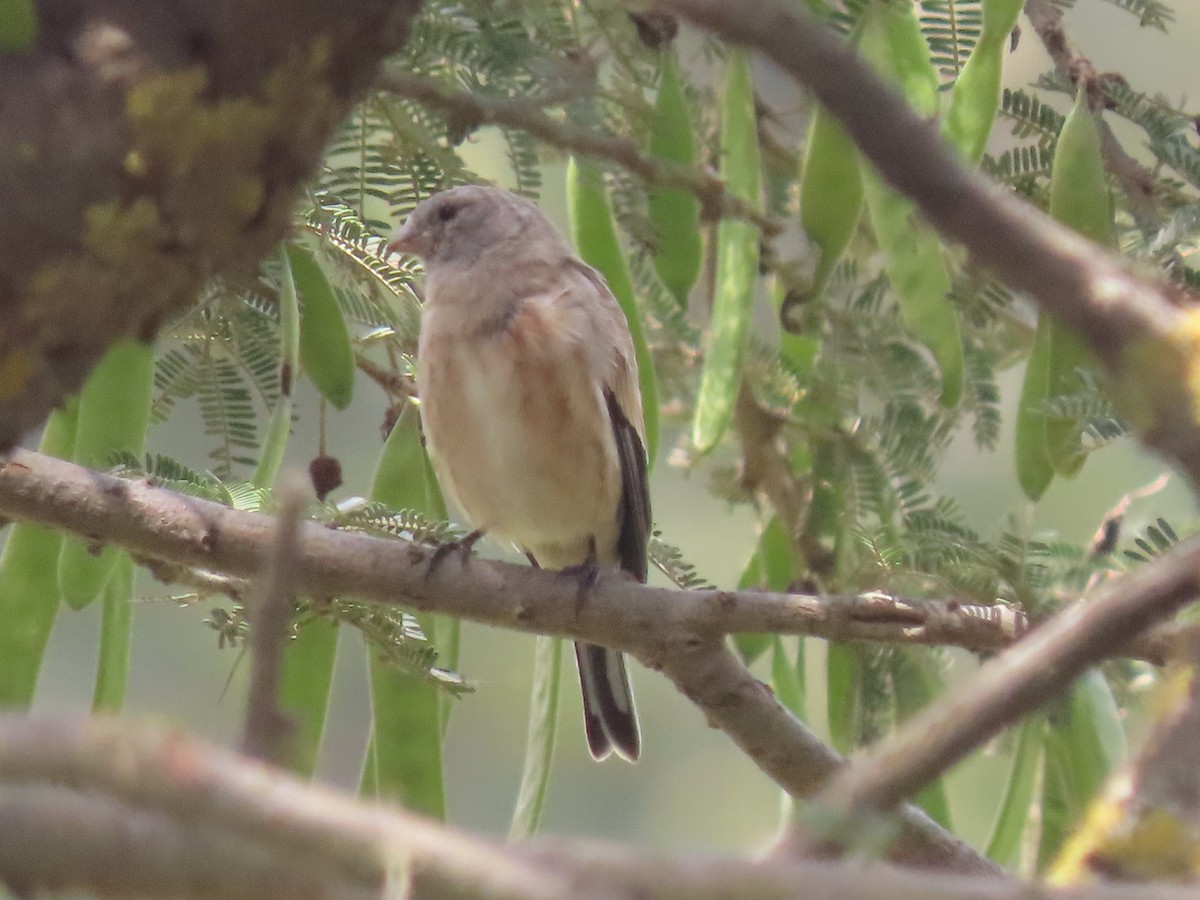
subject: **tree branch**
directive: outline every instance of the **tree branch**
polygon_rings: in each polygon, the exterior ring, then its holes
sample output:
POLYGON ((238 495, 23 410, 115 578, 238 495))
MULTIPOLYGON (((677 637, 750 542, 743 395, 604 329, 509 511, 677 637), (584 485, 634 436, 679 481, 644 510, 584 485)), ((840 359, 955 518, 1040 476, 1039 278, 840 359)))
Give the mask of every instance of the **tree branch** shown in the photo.
POLYGON ((1123 578, 1107 583, 1093 600, 1072 605, 1017 644, 985 664, 976 676, 907 722, 898 732, 861 754, 829 783, 814 802, 849 812, 887 809, 914 793, 1011 724, 1064 690, 1075 678, 1155 620, 1169 615, 1200 595, 1200 538, 1179 543, 1171 552, 1123 578))
MULTIPOLYGON (((1016 638, 1024 619, 1001 607, 990 617, 977 619, 954 606, 868 594, 842 597, 670 590, 648 587, 618 576, 602 577, 584 605, 577 604, 575 589, 553 573, 476 559, 464 566, 445 564, 428 574, 430 549, 303 522, 298 532, 293 576, 314 595, 349 596, 444 613, 498 626, 589 641, 625 650, 668 675, 773 778, 798 797, 810 791, 842 761, 811 734, 722 646, 721 637, 736 630, 820 634, 840 638, 878 634, 925 639, 948 630, 996 645, 1016 638)), ((14 451, 0 470, 0 513, 121 546, 136 553, 238 577, 252 577, 269 555, 274 519, 174 493, 139 481, 126 481, 28 451, 14 451)), ((905 858, 977 871, 994 867, 914 810, 905 811, 906 839, 900 846, 905 858)))
POLYGON ((213 900, 355 900, 395 895, 422 898, 514 900, 600 900, 720 900, 741 897, 888 897, 892 900, 1037 900, 1184 900, 1195 893, 1186 886, 1087 885, 1054 890, 1009 879, 900 869, 882 864, 648 856, 591 842, 541 841, 528 845, 502 846, 396 809, 372 807, 179 733, 105 719, 76 722, 0 717, 0 882, 22 894, 79 888, 101 896, 162 895, 213 900))
POLYGON ((760 0, 731 4, 715 0, 658 0, 660 6, 765 54, 806 86, 840 122, 868 160, 892 186, 916 202, 922 213, 943 236, 963 244, 978 264, 993 271, 1009 286, 1029 293, 1043 307, 1078 333, 1109 371, 1119 407, 1137 424, 1144 444, 1177 463, 1194 486, 1200 484, 1200 430, 1193 412, 1196 402, 1191 385, 1200 336, 1175 302, 1175 289, 1136 278, 1116 256, 1076 234, 963 165, 955 152, 941 138, 936 123, 922 119, 838 38, 815 22, 799 5, 760 0))
POLYGON ((107 347, 119 338, 151 339, 163 321, 193 302, 202 283, 213 276, 246 274, 288 232, 297 195, 318 165, 332 131, 369 86, 383 57, 400 49, 420 0, 293 0, 282 17, 277 4, 266 0, 160 6, 109 0, 60 0, 37 5, 39 34, 27 51, 0 54, 0 157, 7 161, 0 174, 0 247, 0 321, 0 450, 9 448, 78 385, 107 347))
POLYGON ((407 98, 441 114, 456 131, 468 132, 483 125, 498 125, 520 129, 549 145, 571 153, 612 161, 652 185, 687 190, 700 200, 704 218, 736 217, 753 222, 768 236, 778 233, 781 227, 745 202, 730 194, 721 180, 709 172, 646 156, 634 142, 615 136, 602 134, 552 118, 534 106, 532 100, 519 98, 482 97, 472 93, 449 90, 430 78, 403 72, 390 72, 379 76, 377 87, 407 98))
POLYGON ((308 479, 300 472, 285 472, 276 491, 279 504, 274 536, 260 588, 250 610, 250 631, 251 670, 241 748, 247 756, 282 765, 286 757, 287 743, 293 734, 294 723, 279 707, 279 697, 283 666, 283 655, 290 628, 297 584, 295 564, 297 533, 309 498, 308 479))
POLYGON ((405 873, 421 896, 559 899, 568 895, 568 879, 526 862, 492 844, 442 829, 414 815, 364 806, 327 789, 305 784, 279 771, 177 733, 136 729, 116 720, 96 719, 77 724, 0 716, 0 878, 16 886, 102 887, 122 897, 144 886, 169 885, 192 896, 223 898, 276 897, 301 898, 380 897, 390 871, 405 873), (215 860, 202 853, 208 848, 220 851, 215 860), (133 852, 126 841, 139 840, 133 852))
MULTIPOLYGON (((618 576, 603 577, 587 604, 575 610, 575 589, 552 574, 526 567, 472 558, 466 567, 444 564, 427 578, 428 548, 305 522, 300 526, 294 576, 313 594, 348 596, 439 612, 502 627, 600 642, 633 652, 652 643, 677 644, 739 632, 801 634, 834 640, 956 645, 981 652, 1003 648, 1028 630, 1025 615, 1014 609, 904 598, 881 592, 829 596, 759 592, 687 591, 646 586, 618 576)), ((144 480, 125 480, 29 451, 13 451, 0 467, 0 514, 79 535, 96 544, 112 543, 145 558, 240 578, 254 578, 269 555, 275 521, 271 516, 237 510, 156 487, 144 480)), ((180 571, 169 564, 156 569, 171 578, 180 571)))

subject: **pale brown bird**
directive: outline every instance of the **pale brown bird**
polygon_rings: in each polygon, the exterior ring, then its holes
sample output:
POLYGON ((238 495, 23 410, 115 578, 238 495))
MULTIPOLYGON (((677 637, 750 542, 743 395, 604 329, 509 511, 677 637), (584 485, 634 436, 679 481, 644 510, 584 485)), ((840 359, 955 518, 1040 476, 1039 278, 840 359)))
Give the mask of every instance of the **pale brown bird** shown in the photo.
MULTIPOLYGON (((441 486, 479 531, 513 542, 536 565, 557 569, 594 566, 618 567, 645 582, 650 515, 643 417, 634 349, 625 317, 602 276, 583 262, 533 202, 495 187, 463 186, 434 195, 417 206, 386 249, 418 255, 425 263, 425 297, 418 350, 418 386, 425 439, 441 486)), ((631 762, 640 755, 640 734, 623 655, 595 645, 575 644, 583 698, 587 742, 593 758, 602 759, 614 751, 631 762)))

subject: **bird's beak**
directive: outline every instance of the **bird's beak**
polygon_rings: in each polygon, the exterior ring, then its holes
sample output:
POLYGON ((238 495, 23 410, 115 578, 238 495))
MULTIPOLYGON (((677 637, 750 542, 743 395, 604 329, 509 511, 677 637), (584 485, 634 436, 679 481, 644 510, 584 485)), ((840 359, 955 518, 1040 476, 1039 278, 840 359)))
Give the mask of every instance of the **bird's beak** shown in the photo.
POLYGON ((385 257, 390 256, 395 253, 400 253, 410 255, 420 255, 422 243, 412 218, 410 217, 402 227, 395 232, 385 247, 385 257))

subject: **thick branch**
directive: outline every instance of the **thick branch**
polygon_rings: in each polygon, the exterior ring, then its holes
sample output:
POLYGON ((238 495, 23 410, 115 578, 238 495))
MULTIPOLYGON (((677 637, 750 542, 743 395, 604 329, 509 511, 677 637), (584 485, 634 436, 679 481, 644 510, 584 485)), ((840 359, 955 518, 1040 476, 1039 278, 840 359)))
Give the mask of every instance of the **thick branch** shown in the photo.
POLYGON ((381 59, 399 49, 420 0, 292 0, 285 15, 269 0, 173 4, 128 3, 123 0, 57 0, 36 5, 40 32, 28 52, 0 53, 0 209, 0 321, 0 448, 8 448, 78 385, 109 344, 125 336, 149 341, 164 320, 193 302, 201 285, 212 276, 246 274, 288 232, 297 195, 320 161, 330 134, 371 83, 381 59))
POLYGON ((1133 277, 1120 259, 1062 226, 966 167, 941 138, 936 123, 922 119, 837 37, 819 25, 797 5, 761 0, 732 4, 716 0, 660 0, 660 5, 726 37, 759 50, 805 84, 840 121, 866 157, 889 183, 916 202, 923 215, 946 237, 964 244, 978 263, 994 271, 1009 286, 1030 293, 1040 305, 1080 334, 1111 373, 1120 406, 1138 423, 1145 444, 1178 463, 1194 485, 1200 484, 1200 436, 1191 389, 1196 340, 1167 288, 1133 277))
MULTIPOLYGON (((305 523, 298 532, 293 575, 311 594, 352 596, 445 613, 495 625, 585 640, 625 650, 664 672, 784 788, 801 797, 842 761, 799 723, 723 647, 719 639, 732 631, 822 632, 829 636, 906 631, 937 633, 941 617, 995 638, 1017 634, 1019 619, 1006 610, 975 622, 951 606, 915 603, 875 594, 830 599, 803 595, 679 591, 650 588, 616 576, 602 578, 584 605, 577 604, 575 588, 553 574, 523 567, 473 560, 466 566, 444 564, 428 575, 429 549, 305 523), (863 614, 875 617, 870 623, 851 624, 863 614)), ((28 520, 125 547, 136 553, 245 578, 258 572, 271 547, 274 519, 112 477, 28 451, 15 451, 0 471, 0 514, 28 520)), ((906 811, 904 858, 980 871, 991 865, 915 811, 906 811)))
MULTIPOLYGON (((473 559, 467 567, 444 563, 427 579, 428 549, 306 522, 300 529, 295 576, 313 594, 351 596, 443 613, 503 627, 605 643, 634 652, 651 642, 673 645, 738 632, 801 634, 829 639, 955 645, 978 651, 1002 649, 1027 629, 1025 615, 1013 609, 910 599, 879 592, 832 596, 746 592, 683 591, 645 586, 616 576, 603 578, 589 602, 576 611, 574 587, 551 575, 523 566, 473 559)), ((28 451, 14 451, 0 468, 0 515, 33 522, 125 548, 136 555, 241 578, 258 576, 270 549, 275 519, 180 495, 141 481, 124 480, 28 451)), ((177 570, 159 566, 166 577, 177 570)))
POLYGON ((216 900, 308 900, 406 896, 470 900, 474 898, 700 900, 740 897, 887 897, 893 900, 1182 900, 1193 895, 1191 888, 1088 885, 1055 890, 1009 879, 902 870, 878 863, 650 857, 626 849, 562 841, 503 847, 399 810, 371 807, 186 736, 103 719, 80 723, 0 717, 0 882, 24 894, 81 888, 101 896, 153 895, 216 900))
POLYGON ((175 733, 130 729, 114 720, 95 720, 79 724, 0 717, 0 877, 17 886, 98 887, 115 896, 128 896, 149 883, 169 886, 153 893, 218 898, 268 897, 320 898, 381 896, 389 871, 408 874, 420 896, 528 898, 547 900, 568 896, 569 881, 487 843, 439 828, 414 815, 362 806, 332 791, 303 783, 273 769, 175 733), (214 859, 203 853, 211 848, 220 854, 214 859))

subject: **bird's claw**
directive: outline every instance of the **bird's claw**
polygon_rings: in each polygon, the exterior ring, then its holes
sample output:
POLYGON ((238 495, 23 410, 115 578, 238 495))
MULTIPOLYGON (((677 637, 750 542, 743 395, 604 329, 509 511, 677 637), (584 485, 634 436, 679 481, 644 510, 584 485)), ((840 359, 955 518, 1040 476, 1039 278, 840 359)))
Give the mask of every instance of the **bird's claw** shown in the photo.
POLYGON ((462 564, 466 567, 475 544, 483 537, 485 532, 481 529, 477 529, 456 540, 442 542, 434 549, 426 568, 425 577, 430 578, 448 556, 455 555, 460 557, 462 564))

